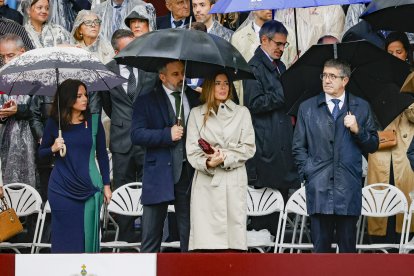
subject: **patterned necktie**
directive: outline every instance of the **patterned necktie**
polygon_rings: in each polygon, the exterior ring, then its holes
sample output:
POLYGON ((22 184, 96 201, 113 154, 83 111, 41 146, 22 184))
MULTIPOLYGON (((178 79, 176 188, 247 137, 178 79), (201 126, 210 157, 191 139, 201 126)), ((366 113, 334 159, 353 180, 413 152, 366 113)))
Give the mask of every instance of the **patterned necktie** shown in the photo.
POLYGON ((133 67, 127 66, 125 67, 129 70, 129 75, 127 85, 127 94, 131 100, 132 102, 134 99, 136 90, 137 82, 136 84, 136 79, 135 75, 133 71, 133 67))
POLYGON ((183 21, 181 20, 177 20, 179 21, 173 21, 173 23, 175 26, 175 28, 178 28, 182 26, 183 25, 183 21))
POLYGON ((114 32, 119 29, 120 29, 122 22, 122 6, 120 5, 116 6, 114 6, 115 16, 115 20, 112 25, 112 31, 114 32))
POLYGON ((330 100, 334 103, 334 107, 332 111, 332 116, 334 120, 336 120, 339 114, 340 108, 339 110, 339 106, 340 100, 338 99, 332 99, 330 100))
MULTIPOLYGON (((178 91, 171 93, 171 95, 173 95, 175 99, 175 107, 177 119, 179 117, 178 114, 179 111, 180 113, 181 97, 181 92, 176 92, 178 91)), ((185 106, 182 106, 181 111, 181 124, 184 128, 185 126, 184 107, 185 106)))

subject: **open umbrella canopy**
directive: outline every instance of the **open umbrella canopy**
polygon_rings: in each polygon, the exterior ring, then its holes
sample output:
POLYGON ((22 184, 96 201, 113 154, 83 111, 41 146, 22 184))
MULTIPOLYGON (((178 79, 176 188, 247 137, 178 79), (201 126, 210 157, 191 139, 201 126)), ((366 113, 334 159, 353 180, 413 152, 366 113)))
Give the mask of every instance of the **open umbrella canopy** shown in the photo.
POLYGON ((412 93, 414 93, 414 72, 413 72, 409 74, 401 88, 401 92, 412 93))
POLYGON ((341 5, 362 3, 366 3, 372 0, 219 0, 213 7, 209 13, 224 13, 248 11, 256 10, 273 9, 301 8, 333 5, 341 5))
POLYGON ((0 69, 0 90, 10 95, 39 95, 54 96, 58 85, 67 79, 77 79, 85 83, 89 91, 96 91, 107 90, 127 81, 127 80, 115 74, 107 69, 99 60, 88 51, 75 47, 50 47, 48 48, 40 48, 26 52, 11 61, 0 69))
POLYGON ((222 38, 199 31, 183 29, 165 29, 151 32, 143 35, 132 42, 116 55, 115 58, 118 63, 136 67, 145 71, 152 72, 157 72, 164 65, 166 61, 174 59, 178 60, 187 61, 187 65, 186 76, 192 78, 205 77, 215 72, 222 70, 226 71, 233 80, 254 78, 249 66, 238 50, 232 45, 222 38))
POLYGON ((282 75, 282 81, 288 114, 296 115, 301 102, 322 92, 322 82, 319 75, 323 72, 323 67, 326 60, 334 58, 338 58, 346 61, 351 65, 352 73, 346 91, 363 98, 369 102, 379 121, 383 127, 387 126, 392 120, 414 101, 413 97, 409 95, 398 93, 401 87, 410 71, 410 66, 406 63, 391 55, 366 41, 358 41, 329 45, 314 45, 294 64, 282 75))
POLYGON ((414 0, 373 0, 368 6, 364 12, 361 16, 361 18, 369 22, 374 29, 379 30, 399 31, 406 32, 414 32, 414 0))

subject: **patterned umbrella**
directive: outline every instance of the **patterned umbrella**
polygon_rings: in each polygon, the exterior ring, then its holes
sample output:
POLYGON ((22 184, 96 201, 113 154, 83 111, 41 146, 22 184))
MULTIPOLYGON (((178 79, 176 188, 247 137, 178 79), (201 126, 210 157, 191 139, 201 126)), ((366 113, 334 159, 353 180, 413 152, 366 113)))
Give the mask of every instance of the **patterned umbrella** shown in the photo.
POLYGON ((0 69, 0 90, 9 95, 37 95, 54 96, 57 90, 58 83, 62 83, 65 79, 77 79, 85 83, 89 91, 99 91, 108 90, 126 81, 127 80, 109 71, 99 60, 88 51, 74 47, 51 47, 47 48, 41 48, 29 51, 14 59, 0 69))
MULTIPOLYGON (((109 71, 99 60, 88 51, 74 47, 52 47, 48 48, 40 48, 26 52, 11 61, 0 69, 0 90, 10 95, 37 95, 54 96, 57 90, 58 85, 67 79, 76 79, 82 81, 87 87, 89 91, 97 91, 108 90, 126 81, 127 80, 109 71)), ((59 119, 59 137, 61 137, 60 118, 60 110, 58 111, 59 119)), ((65 148, 59 153, 63 157, 67 153, 65 148)))

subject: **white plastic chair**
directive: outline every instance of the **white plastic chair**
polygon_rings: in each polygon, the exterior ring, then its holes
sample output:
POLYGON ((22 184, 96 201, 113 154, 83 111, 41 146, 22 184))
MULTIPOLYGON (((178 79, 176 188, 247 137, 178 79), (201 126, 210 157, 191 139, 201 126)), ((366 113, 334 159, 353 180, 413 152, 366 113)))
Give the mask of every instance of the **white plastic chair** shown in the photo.
POLYGON ((269 188, 253 189, 255 188, 248 187, 247 200, 247 216, 262 216, 271 214, 275 212, 279 212, 280 213, 278 221, 276 236, 272 242, 272 235, 264 236, 262 234, 260 239, 256 240, 249 239, 249 235, 252 235, 253 231, 248 231, 247 235, 248 248, 254 248, 263 254, 266 250, 264 249, 274 246, 274 252, 277 252, 278 244, 280 236, 281 223, 283 214, 284 204, 283 198, 280 192, 276 190, 269 188))
POLYGON ((37 217, 33 241, 29 243, 22 243, 4 242, 0 243, 0 249, 11 249, 17 253, 21 253, 19 249, 26 248, 31 248, 31 253, 34 253, 34 243, 36 242, 41 218, 41 211, 42 200, 40 195, 34 188, 29 185, 21 183, 12 183, 4 186, 4 195, 6 200, 10 207, 14 208, 18 217, 26 217, 33 214, 38 214, 37 217))
POLYGON ((402 253, 408 253, 413 250, 414 250, 414 237, 410 242, 409 240, 409 236, 411 223, 412 221, 412 217, 414 213, 414 200, 413 200, 410 205, 409 211, 408 214, 408 218, 406 228, 405 240, 401 250, 399 251, 402 253))
MULTIPOLYGON (((302 243, 300 236, 298 243, 295 243, 295 232, 297 223, 295 223, 294 235, 293 235, 291 243, 285 243, 285 235, 286 227, 288 220, 288 214, 293 213, 300 216, 308 217, 306 202, 305 187, 302 187, 296 191, 289 199, 285 207, 282 220, 282 225, 281 240, 279 246, 279 253, 283 253, 285 249, 313 250, 313 244, 309 243, 302 243)), ((302 237, 302 233, 304 220, 302 220, 301 229, 302 227, 301 233, 302 237)))
POLYGON ((380 183, 365 186, 362 190, 362 208, 361 215, 363 216, 361 232, 359 237, 359 241, 356 247, 359 252, 369 250, 375 251, 379 250, 385 253, 388 253, 387 249, 391 249, 393 248, 401 250, 405 235, 406 229, 406 224, 408 212, 408 206, 406 197, 401 190, 389 184, 380 183), (390 217, 399 214, 404 214, 400 244, 362 244, 366 223, 366 217, 390 217))
POLYGON ((119 252, 120 249, 132 248, 138 251, 141 244, 140 242, 134 243, 129 243, 125 241, 118 241, 119 229, 113 218, 109 215, 112 213, 128 216, 142 216, 143 211, 143 207, 141 203, 142 186, 142 182, 132 182, 124 185, 120 187, 113 192, 111 201, 108 206, 109 219, 114 223, 116 229, 115 240, 110 242, 101 242, 100 245, 101 249, 104 248, 112 248, 119 252))
POLYGON ((42 243, 41 241, 43 236, 44 228, 45 223, 47 214, 50 214, 51 212, 49 201, 47 201, 44 206, 41 216, 40 229, 39 231, 37 240, 35 244, 34 245, 35 250, 34 251, 35 253, 39 253, 42 248, 51 248, 51 243, 42 243))

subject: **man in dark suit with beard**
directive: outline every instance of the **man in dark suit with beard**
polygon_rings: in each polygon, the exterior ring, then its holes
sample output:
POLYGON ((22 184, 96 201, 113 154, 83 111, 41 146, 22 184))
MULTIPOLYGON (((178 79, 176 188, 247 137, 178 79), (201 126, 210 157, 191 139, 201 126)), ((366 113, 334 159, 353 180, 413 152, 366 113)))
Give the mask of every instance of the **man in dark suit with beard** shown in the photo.
POLYGON ((144 167, 142 201, 143 206, 142 229, 142 243, 141 252, 159 252, 160 248, 164 221, 166 217, 168 205, 174 203, 177 221, 180 238, 181 251, 188 251, 188 246, 190 226, 190 186, 193 170, 191 166, 186 159, 185 146, 185 126, 191 108, 199 104, 199 94, 187 87, 183 97, 183 103, 181 108, 181 92, 184 76, 184 66, 181 61, 171 60, 164 65, 159 71, 160 82, 149 92, 140 97, 135 101, 131 133, 131 139, 133 144, 142 146, 146 148, 144 167), (177 125, 177 117, 182 117, 182 125, 177 125), (181 116, 177 116, 180 110, 182 109, 181 116))

